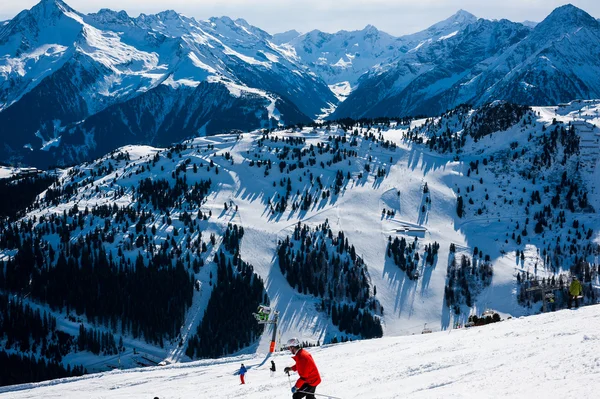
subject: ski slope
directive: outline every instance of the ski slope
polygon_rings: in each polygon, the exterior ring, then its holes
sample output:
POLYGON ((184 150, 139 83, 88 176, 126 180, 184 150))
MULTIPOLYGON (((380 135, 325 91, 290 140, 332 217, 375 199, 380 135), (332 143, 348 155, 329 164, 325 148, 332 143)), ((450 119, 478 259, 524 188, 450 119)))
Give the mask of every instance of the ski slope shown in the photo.
MULTIPOLYGON (((600 369, 600 306, 590 306, 574 310, 567 310, 519 319, 512 319, 482 327, 446 331, 432 334, 385 338, 310 349, 324 380, 316 392, 343 398, 501 398, 595 398, 600 385, 597 376, 600 369)), ((92 399, 158 398, 162 399, 223 398, 266 399, 291 397, 288 378, 282 371, 285 366, 294 364, 288 353, 278 353, 273 359, 279 369, 274 377, 270 377, 269 364, 259 368, 250 368, 246 376, 247 385, 241 385, 234 373, 242 362, 249 366, 259 364, 260 358, 249 355, 154 368, 112 372, 43 383, 0 388, 0 398, 23 399, 31 398, 92 399)))
MULTIPOLYGON (((569 172, 588 189, 589 203, 599 210, 600 197, 593 187, 600 170, 596 126, 599 105, 587 102, 560 107, 535 108, 530 124, 518 124, 475 141, 468 139, 458 161, 453 153, 442 154, 405 139, 409 126, 360 126, 356 136, 338 126, 277 130, 264 137, 262 131, 201 137, 185 142, 186 148, 169 156, 170 150, 143 146, 127 146, 94 162, 62 171, 58 185, 81 183, 76 194, 55 205, 35 206, 24 218, 38 220, 50 214, 62 215, 76 205, 81 209, 115 203, 120 207, 136 206, 130 191, 144 178, 173 180, 172 173, 177 168, 187 168, 189 183, 211 178, 213 187, 200 209, 212 217, 198 222, 202 235, 187 233, 182 218, 189 205, 170 208, 171 223, 166 223, 158 211, 146 224, 147 228, 157 227, 152 239, 159 245, 173 237, 180 245, 188 239, 202 240, 209 249, 201 255, 206 264, 193 276, 200 288, 196 290, 177 338, 166 340, 162 349, 123 333, 126 354, 120 358, 96 356, 86 352, 71 353, 64 358, 64 364, 83 364, 90 371, 105 371, 119 362, 122 368, 136 367, 135 350, 157 362, 178 363, 192 360, 185 355, 186 344, 199 326, 211 295, 216 267, 212 257, 220 248, 222 236, 229 222, 245 228, 240 250, 241 258, 254 266, 254 270, 263 280, 272 307, 280 313, 278 341, 294 335, 304 341, 326 343, 337 337, 361 338, 340 330, 320 307, 321 299, 298 291, 281 272, 276 254, 278 242, 291 235, 298 222, 314 227, 327 221, 335 233, 342 231, 367 266, 371 285, 385 311, 381 320, 384 337, 420 334, 426 324, 432 331, 445 331, 490 308, 505 318, 540 313, 540 302, 527 307, 517 302, 516 272, 527 272, 540 278, 552 272, 541 259, 542 250, 557 239, 570 237, 575 219, 594 230, 591 243, 600 243, 597 213, 566 212, 564 225, 540 234, 529 233, 519 245, 510 236, 518 222, 522 225, 545 204, 519 204, 536 189, 543 192, 544 182, 559 183, 562 171, 581 159, 587 166, 569 172), (540 150, 536 140, 551 129, 554 117, 566 123, 586 123, 589 146, 564 167, 555 163, 552 168, 541 170, 535 185, 519 173, 531 167, 530 157, 540 150), (480 253, 489 254, 494 271, 491 284, 474 293, 471 307, 461 303, 457 313, 446 305, 444 294, 451 257, 449 244, 470 257, 476 247, 480 253), (421 277, 413 281, 385 254, 389 237, 419 238, 419 254, 427 244, 440 243, 440 250, 433 265, 426 265, 422 256, 417 267, 421 277), (315 164, 287 171, 279 169, 279 155, 284 148, 310 149, 330 145, 340 136, 348 139, 341 147, 357 154, 332 165, 330 151, 314 154, 315 164), (316 200, 307 210, 293 209, 291 204, 307 192, 315 196, 316 185, 308 175, 318 176, 328 190, 334 182, 337 170, 348 176, 339 194, 316 200), (281 179, 291 179, 290 205, 282 212, 273 212, 273 206, 286 191, 281 179), (469 173, 469 163, 493 156, 498 160, 469 173), (503 162, 513 144, 529 155, 503 162), (457 195, 465 196, 465 215, 461 219, 456 214, 457 195), (128 160, 110 158, 127 152, 128 160), (95 173, 110 164, 112 172, 95 173), (270 161, 275 166, 266 173, 265 162, 270 161), (384 147, 383 140, 396 144, 396 148, 384 147), (301 139, 306 142, 290 144, 284 140, 301 139), (383 210, 394 210, 393 216, 382 214, 383 210), (385 176, 377 177, 378 169, 385 170, 385 176), (214 245, 208 239, 212 233, 216 238, 214 245), (382 139, 367 139, 368 134, 382 139), (194 173, 193 164, 200 165, 194 173), (424 194, 425 182, 429 192, 424 194)), ((116 233, 115 242, 105 244, 107 252, 122 252, 133 262, 139 251, 131 245, 136 235, 133 223, 116 233)), ((106 329, 83 316, 52 311, 62 331, 74 333, 81 323, 87 328, 106 329)), ((235 354, 242 356, 267 353, 272 333, 268 326, 258 341, 235 354)), ((71 234, 82 237, 105 223, 98 217, 71 234)), ((558 271, 568 272, 573 260, 566 255, 558 271)), ((459 133, 462 124, 448 118, 448 127, 459 133)), ((58 246, 59 236, 51 234, 45 237, 54 248, 58 246)), ((411 129, 424 125, 425 119, 411 122, 411 129)), ((597 256, 587 260, 598 265, 597 256)), ((551 192, 542 197, 548 203, 551 192)), ((287 158, 288 165, 298 162, 287 158)), ((10 250, 0 255, 11 256, 10 250)))

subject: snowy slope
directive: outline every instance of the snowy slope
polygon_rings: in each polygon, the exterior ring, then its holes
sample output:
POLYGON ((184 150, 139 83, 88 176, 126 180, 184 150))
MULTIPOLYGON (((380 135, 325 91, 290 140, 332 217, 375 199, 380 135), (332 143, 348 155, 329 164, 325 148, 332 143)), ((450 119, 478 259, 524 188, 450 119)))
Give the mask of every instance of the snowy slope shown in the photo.
MULTIPOLYGON (((185 202, 169 210, 169 224, 148 203, 142 206, 157 215, 145 223, 148 230, 156 226, 157 233, 151 238, 159 244, 168 240, 169 234, 182 248, 182 257, 196 252, 185 250, 187 240, 201 240, 209 245, 210 252, 201 255, 206 265, 193 275, 203 288, 194 292, 192 305, 181 328, 183 346, 175 339, 166 342, 164 349, 148 346, 147 353, 172 361, 186 361, 185 344, 200 322, 210 294, 216 265, 211 261, 229 222, 242 226, 246 232, 241 242, 241 256, 263 280, 271 305, 281 313, 280 337, 296 335, 309 340, 325 342, 346 336, 359 338, 341 330, 320 307, 321 299, 293 288, 278 267, 277 244, 291 234, 299 221, 314 228, 327 220, 334 233, 343 232, 367 266, 370 284, 384 309, 382 319, 384 337, 420 333, 425 323, 434 331, 447 330, 490 308, 505 317, 539 313, 541 302, 523 303, 518 300, 517 272, 546 278, 556 273, 568 273, 578 255, 597 265, 598 215, 592 210, 600 208, 600 196, 597 186, 600 160, 599 101, 588 101, 553 107, 535 108, 502 130, 475 140, 468 135, 460 153, 433 150, 408 138, 409 134, 429 141, 434 134, 441 137, 448 131, 460 138, 466 128, 473 130, 486 114, 481 110, 461 109, 439 118, 412 121, 406 125, 355 126, 346 131, 339 126, 276 131, 264 137, 261 132, 194 138, 172 155, 172 150, 130 145, 111 155, 64 171, 58 187, 78 184, 76 192, 54 204, 43 202, 24 219, 63 214, 77 204, 79 209, 115 203, 120 207, 138 207, 130 191, 144 178, 172 180, 174 168, 187 170, 186 179, 190 184, 210 177, 214 183, 201 211, 213 213, 205 222, 192 215, 201 224, 202 236, 187 232, 172 237, 172 231, 186 232, 183 214, 196 206, 185 202), (472 304, 459 301, 457 306, 449 307, 444 296, 453 256, 476 260, 475 250, 489 257, 494 273, 488 286, 471 286, 472 304), (580 138, 580 152, 561 165, 564 149, 562 143, 551 156, 552 164, 537 171, 531 159, 544 156, 544 141, 556 127, 573 125, 580 138), (534 214, 543 211, 552 199, 564 173, 569 180, 579 184, 574 203, 585 193, 592 208, 567 210, 563 193, 543 233, 533 233, 534 214), (418 236, 417 251, 422 258, 417 262, 418 279, 411 278, 386 255, 388 237, 406 238, 410 243, 418 236), (329 144, 329 150, 315 153, 314 166, 304 156, 304 167, 286 171, 295 162, 288 153, 283 171, 278 166, 285 149, 322 149, 329 144), (431 266, 425 263, 424 246, 438 242, 441 247, 431 266), (290 177, 291 194, 285 211, 274 210, 287 190, 281 180, 290 177), (316 198, 307 209, 294 208, 307 192, 316 198), (357 151, 334 162, 336 139, 347 141, 338 143, 342 151, 357 151), (339 195, 333 189, 339 169, 345 178, 339 195), (457 196, 465 198, 464 217, 457 217, 457 196), (311 174, 332 195, 323 196, 311 174), (540 203, 529 201, 535 191, 541 192, 540 203), (217 245, 211 245, 207 237, 215 233, 217 245), (450 253, 450 244, 457 246, 456 256, 450 253), (129 159, 114 157, 128 153, 129 159), (192 174, 192 164, 200 165, 192 174)), ((106 245, 106 251, 122 251, 125 257, 134 261, 139 251, 132 245, 137 235, 135 224, 126 223, 118 228, 113 242, 106 245)), ((74 355, 65 360, 72 364, 94 365, 94 370, 104 370, 115 360, 74 355)), ((73 238, 105 226, 103 218, 92 218, 70 234, 73 238)), ((268 328, 259 341, 243 350, 244 354, 266 352, 271 335, 268 328)), ((127 348, 144 345, 125 334, 127 348)), ((56 234, 42 235, 53 247, 59 242, 56 234)), ((591 280, 597 286, 599 277, 594 273, 591 280)), ((69 315, 55 314, 64 321, 69 315)))
MULTIPOLYGON (((595 397, 598 389, 597 374, 600 343, 597 331, 600 327, 600 307, 594 306, 573 311, 569 310, 526 318, 514 319, 487 326, 416 336, 388 338, 309 349, 318 365, 323 381, 316 392, 342 398, 396 398, 400 397, 429 398, 451 397, 456 398, 519 398, 528 397, 577 398, 586 399, 595 397)), ((0 398, 106 398, 157 397, 165 399, 208 397, 219 398, 279 398, 289 396, 289 381, 282 371, 283 367, 293 363, 288 353, 279 353, 272 357, 279 369, 274 377, 269 376, 268 364, 258 369, 261 357, 241 356, 145 370, 118 371, 85 377, 12 387, 0 388, 0 398), (250 367, 246 377, 247 385, 240 385, 237 377, 233 374, 241 362, 250 367)))

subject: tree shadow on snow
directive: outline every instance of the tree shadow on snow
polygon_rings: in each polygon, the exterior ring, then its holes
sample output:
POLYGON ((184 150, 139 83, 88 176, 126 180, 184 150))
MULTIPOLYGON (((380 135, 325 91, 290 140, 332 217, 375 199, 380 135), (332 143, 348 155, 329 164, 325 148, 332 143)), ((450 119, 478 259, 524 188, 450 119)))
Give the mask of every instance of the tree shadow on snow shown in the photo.
POLYGON ((413 305, 415 298, 417 285, 417 281, 410 280, 405 272, 396 265, 391 258, 384 254, 384 265, 382 278, 387 281, 390 286, 396 290, 396 297, 394 303, 394 314, 401 316, 404 312, 408 312, 411 316, 413 312, 413 305))

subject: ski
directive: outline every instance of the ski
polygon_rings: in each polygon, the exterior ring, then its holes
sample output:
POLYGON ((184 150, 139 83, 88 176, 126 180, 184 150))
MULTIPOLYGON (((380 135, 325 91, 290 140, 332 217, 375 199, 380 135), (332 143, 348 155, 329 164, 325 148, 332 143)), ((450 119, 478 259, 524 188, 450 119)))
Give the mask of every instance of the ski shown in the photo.
POLYGON ((313 393, 299 390, 295 392, 297 392, 304 393, 309 395, 318 396, 330 399, 341 399, 341 398, 325 394, 313 393))

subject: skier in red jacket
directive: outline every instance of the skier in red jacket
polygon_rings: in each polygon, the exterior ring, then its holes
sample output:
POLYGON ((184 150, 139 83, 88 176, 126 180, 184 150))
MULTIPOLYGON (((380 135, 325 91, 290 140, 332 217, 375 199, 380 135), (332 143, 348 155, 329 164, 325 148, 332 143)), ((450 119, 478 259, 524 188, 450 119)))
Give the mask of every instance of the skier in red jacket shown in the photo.
POLYGON ((299 374, 299 378, 292 389, 293 399, 300 399, 306 397, 306 399, 315 399, 314 393, 315 393, 317 385, 321 382, 321 377, 314 361, 310 353, 300 347, 299 339, 293 338, 286 343, 286 348, 292 352, 296 364, 291 367, 286 367, 283 371, 289 374, 290 371, 295 371, 299 374))

